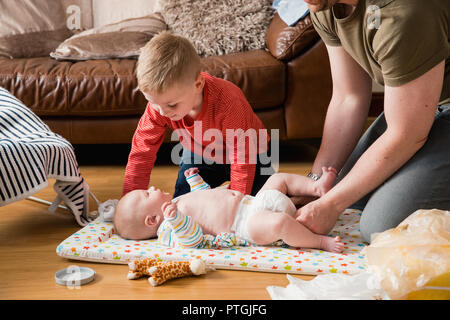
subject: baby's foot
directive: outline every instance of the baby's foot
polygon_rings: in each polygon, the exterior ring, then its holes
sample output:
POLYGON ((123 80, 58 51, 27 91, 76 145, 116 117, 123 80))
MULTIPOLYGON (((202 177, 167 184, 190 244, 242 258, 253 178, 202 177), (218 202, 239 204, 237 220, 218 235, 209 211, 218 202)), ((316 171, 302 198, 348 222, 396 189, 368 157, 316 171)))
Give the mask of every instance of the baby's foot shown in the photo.
POLYGON ((337 176, 337 171, 332 167, 322 167, 322 175, 319 180, 317 180, 315 188, 318 196, 322 196, 326 193, 332 188, 337 176))
POLYGON ((320 244, 320 248, 326 251, 338 253, 342 252, 344 244, 340 242, 341 240, 339 236, 337 236, 334 238, 327 236, 322 236, 321 242, 320 244))

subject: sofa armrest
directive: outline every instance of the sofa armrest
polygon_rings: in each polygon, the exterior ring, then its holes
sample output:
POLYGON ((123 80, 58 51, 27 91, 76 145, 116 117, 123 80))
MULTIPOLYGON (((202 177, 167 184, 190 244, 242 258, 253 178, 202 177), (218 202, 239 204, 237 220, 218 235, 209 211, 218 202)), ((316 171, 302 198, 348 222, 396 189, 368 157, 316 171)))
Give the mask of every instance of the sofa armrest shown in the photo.
POLYGON ((319 37, 313 26, 312 21, 309 14, 294 25, 290 27, 279 17, 278 13, 275 13, 266 33, 266 45, 269 51, 276 59, 286 61, 291 60, 297 56, 307 47, 308 47, 317 41, 319 37))

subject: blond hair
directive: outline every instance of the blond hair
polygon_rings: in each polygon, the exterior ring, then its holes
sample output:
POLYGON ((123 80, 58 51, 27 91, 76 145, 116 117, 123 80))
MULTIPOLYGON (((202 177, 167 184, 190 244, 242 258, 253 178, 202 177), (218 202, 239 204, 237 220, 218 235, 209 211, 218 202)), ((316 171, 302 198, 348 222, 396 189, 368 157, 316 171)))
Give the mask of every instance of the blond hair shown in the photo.
POLYGON ((175 35, 167 31, 163 31, 149 41, 141 50, 137 66, 137 77, 139 89, 144 92, 149 92, 159 94, 176 84, 178 84, 189 80, 194 81, 200 72, 201 68, 201 63, 200 58, 195 49, 189 40, 183 37, 175 35))

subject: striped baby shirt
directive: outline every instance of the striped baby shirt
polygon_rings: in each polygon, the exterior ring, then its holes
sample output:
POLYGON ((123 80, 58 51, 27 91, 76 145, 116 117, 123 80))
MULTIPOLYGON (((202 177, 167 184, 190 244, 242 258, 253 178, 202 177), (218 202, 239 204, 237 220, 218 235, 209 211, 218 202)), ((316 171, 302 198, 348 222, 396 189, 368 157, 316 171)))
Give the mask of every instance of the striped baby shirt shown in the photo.
POLYGON ((195 174, 190 176, 186 178, 187 183, 190 185, 191 192, 195 192, 196 191, 210 189, 210 185, 204 181, 202 177, 197 173, 195 174))
MULTIPOLYGON (((174 218, 166 218, 160 226, 158 230, 158 243, 164 245, 172 247, 193 248, 203 247, 203 233, 201 228, 191 217, 183 215, 178 209, 174 218)), ((197 173, 196 173, 186 178, 186 180, 190 186, 192 192, 203 190, 210 189, 210 185, 204 181, 202 177, 197 173)), ((177 198, 171 201, 176 202, 177 198)))
POLYGON ((190 248, 223 248, 237 246, 248 246, 251 244, 247 241, 239 238, 233 233, 222 233, 216 236, 214 236, 207 234, 203 234, 201 227, 189 216, 184 216, 178 209, 174 218, 165 218, 158 231, 158 244, 171 247, 190 248))
POLYGON ((203 239, 203 233, 200 227, 190 216, 186 216, 182 214, 178 209, 174 218, 165 218, 164 223, 163 221, 161 232, 158 237, 158 243, 172 247, 191 248, 195 248, 202 247, 203 239))
MULTIPOLYGON (((183 215, 178 209, 174 218, 165 218, 158 230, 158 244, 159 244, 171 247, 192 248, 220 248, 236 246, 247 246, 250 244, 246 241, 238 238, 233 233, 222 233, 216 236, 204 234, 201 228, 191 217, 183 215)), ((191 192, 210 189, 210 185, 204 181, 202 177, 197 173, 186 178, 186 180, 190 186, 191 192)), ((178 198, 176 198, 171 201, 176 202, 178 198)))

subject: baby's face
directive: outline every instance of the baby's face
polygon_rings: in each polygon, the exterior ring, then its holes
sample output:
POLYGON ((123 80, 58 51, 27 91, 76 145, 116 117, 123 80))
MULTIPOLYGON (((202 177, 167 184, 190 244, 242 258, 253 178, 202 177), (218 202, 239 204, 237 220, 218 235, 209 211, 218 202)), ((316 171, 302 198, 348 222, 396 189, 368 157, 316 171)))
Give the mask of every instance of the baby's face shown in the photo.
POLYGON ((147 190, 134 190, 129 193, 119 202, 116 214, 115 221, 117 227, 122 237, 135 240, 152 238, 156 236, 157 230, 164 218, 163 213, 161 208, 164 203, 171 201, 172 197, 170 194, 152 186, 147 190))
POLYGON ((164 202, 171 201, 172 197, 170 193, 164 192, 159 189, 153 186, 146 190, 133 190, 133 197, 132 202, 134 202, 134 209, 138 216, 145 216, 150 214, 159 215, 160 211, 162 215, 161 207, 164 202))

